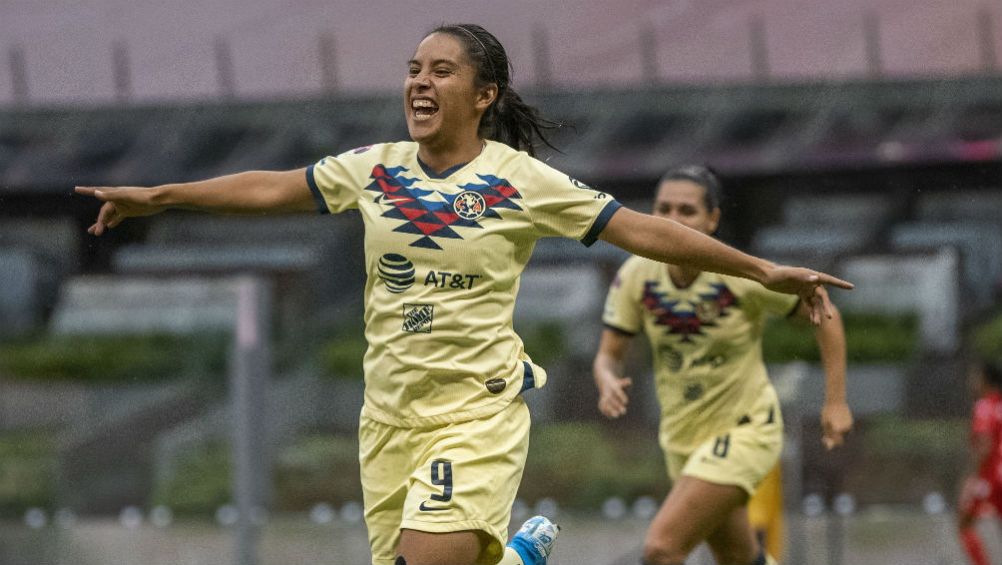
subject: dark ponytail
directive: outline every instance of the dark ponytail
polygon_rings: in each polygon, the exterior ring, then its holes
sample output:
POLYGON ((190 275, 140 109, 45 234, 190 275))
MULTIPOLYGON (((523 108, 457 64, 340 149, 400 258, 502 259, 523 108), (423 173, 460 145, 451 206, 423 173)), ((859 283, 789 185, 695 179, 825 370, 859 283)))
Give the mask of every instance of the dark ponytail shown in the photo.
POLYGON ((552 149, 558 150, 547 138, 545 131, 560 128, 562 124, 542 117, 537 109, 525 103, 511 87, 512 67, 504 48, 494 35, 477 24, 452 24, 438 27, 428 34, 445 33, 457 38, 462 42, 471 61, 477 70, 476 80, 478 87, 493 83, 498 87, 497 97, 481 118, 478 134, 482 137, 503 143, 517 150, 523 150, 534 156, 538 141, 552 149))

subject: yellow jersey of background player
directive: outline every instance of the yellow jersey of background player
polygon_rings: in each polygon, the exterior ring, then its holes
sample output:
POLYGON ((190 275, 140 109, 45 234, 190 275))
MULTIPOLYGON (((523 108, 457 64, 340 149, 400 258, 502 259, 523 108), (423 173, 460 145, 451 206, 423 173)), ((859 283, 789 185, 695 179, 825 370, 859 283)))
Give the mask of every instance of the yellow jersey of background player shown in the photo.
POLYGON ((630 257, 620 269, 609 291, 603 315, 605 326, 627 335, 646 333, 652 349, 656 389, 661 408, 661 443, 666 450, 686 455, 708 438, 735 425, 750 415, 758 403, 771 400, 776 407, 775 419, 779 419, 778 406, 762 360, 761 337, 768 315, 789 315, 798 304, 798 297, 772 292, 752 281, 703 271, 688 287, 679 288, 673 283, 665 265, 639 257, 630 257))

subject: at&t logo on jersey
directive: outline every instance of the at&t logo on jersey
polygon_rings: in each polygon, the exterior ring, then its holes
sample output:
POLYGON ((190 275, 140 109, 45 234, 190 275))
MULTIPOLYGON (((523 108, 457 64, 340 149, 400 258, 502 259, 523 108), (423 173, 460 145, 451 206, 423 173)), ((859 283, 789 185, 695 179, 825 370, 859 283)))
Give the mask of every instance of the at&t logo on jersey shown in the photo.
POLYGON ((475 274, 451 273, 453 272, 430 270, 425 278, 424 285, 431 286, 442 289, 453 289, 464 290, 473 289, 476 282, 483 277, 483 275, 475 274))
MULTIPOLYGON (((389 292, 395 294, 400 294, 413 287, 417 279, 417 269, 412 261, 399 253, 386 253, 379 258, 376 275, 382 281, 389 292)), ((483 274, 471 274, 431 269, 424 277, 423 286, 446 290, 471 290, 483 278, 483 274)))
POLYGON ((393 253, 387 253, 380 258, 378 266, 378 276, 384 283, 389 292, 394 293, 402 293, 413 285, 415 281, 415 269, 413 263, 405 257, 401 255, 393 253))

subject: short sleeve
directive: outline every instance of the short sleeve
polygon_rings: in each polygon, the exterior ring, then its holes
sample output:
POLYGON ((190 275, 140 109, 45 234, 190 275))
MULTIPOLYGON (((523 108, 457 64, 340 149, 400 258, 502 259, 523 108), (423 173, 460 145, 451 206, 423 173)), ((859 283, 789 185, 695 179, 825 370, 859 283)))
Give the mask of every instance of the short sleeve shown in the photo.
POLYGON ((359 148, 334 157, 326 157, 306 169, 307 182, 313 195, 320 213, 336 213, 355 208, 360 195, 370 174, 367 163, 371 160, 363 156, 370 148, 359 148))
POLYGON ((579 240, 587 246, 594 243, 610 219, 621 206, 619 202, 606 193, 595 190, 569 176, 529 157, 532 177, 530 181, 531 189, 523 195, 529 208, 529 214, 538 237, 565 237, 579 240))
POLYGON ((632 268, 632 260, 628 260, 617 273, 608 291, 603 312, 603 323, 606 327, 627 335, 635 335, 643 329, 642 306, 640 300, 637 281, 636 269, 632 268))
POLYGON ((766 315, 781 317, 787 316, 793 313, 799 304, 799 298, 797 295, 781 293, 769 290, 757 283, 749 281, 748 283, 750 287, 744 299, 746 303, 751 302, 753 306, 762 312, 766 315))

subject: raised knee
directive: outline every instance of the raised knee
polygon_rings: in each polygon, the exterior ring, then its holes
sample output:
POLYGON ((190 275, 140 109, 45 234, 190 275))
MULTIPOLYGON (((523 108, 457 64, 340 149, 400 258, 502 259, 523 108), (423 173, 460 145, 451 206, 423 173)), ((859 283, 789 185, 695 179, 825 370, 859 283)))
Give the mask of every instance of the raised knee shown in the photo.
POLYGON ((765 565, 766 561, 765 554, 760 551, 754 551, 750 552, 745 548, 735 547, 737 548, 724 548, 723 550, 715 548, 714 553, 717 563, 724 565, 765 565))
POLYGON ((668 540, 646 540, 643 550, 643 565, 683 565, 688 553, 682 548, 668 540))

